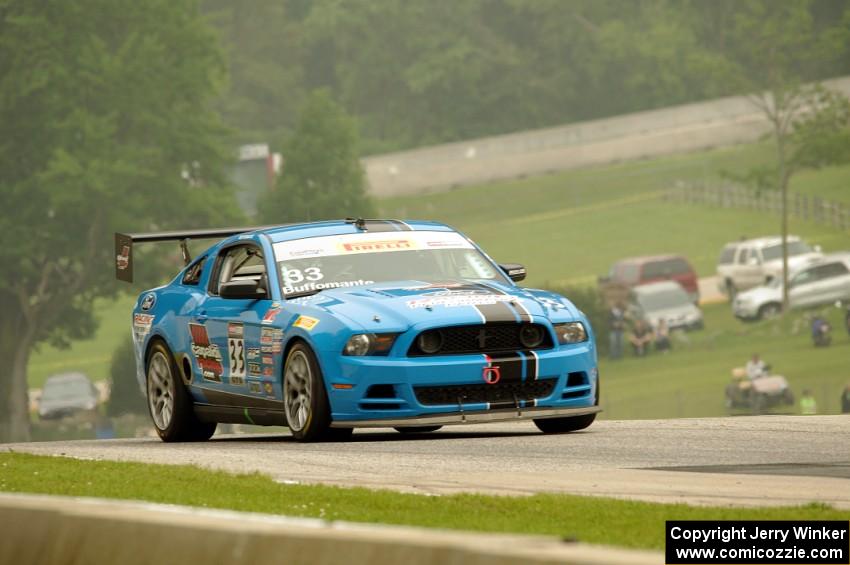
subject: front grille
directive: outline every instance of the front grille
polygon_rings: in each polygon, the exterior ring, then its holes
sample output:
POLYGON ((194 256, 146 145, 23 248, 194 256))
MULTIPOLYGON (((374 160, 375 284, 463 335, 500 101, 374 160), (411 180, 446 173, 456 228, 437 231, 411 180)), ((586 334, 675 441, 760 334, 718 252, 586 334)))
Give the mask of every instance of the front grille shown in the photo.
POLYGON ((552 393, 557 379, 542 379, 538 380, 489 384, 454 385, 444 386, 425 386, 413 387, 417 400, 424 405, 452 405, 478 403, 489 403, 508 402, 512 405, 515 400, 529 400, 547 397, 552 393))
POLYGON ((533 326, 539 328, 543 333, 543 342, 532 349, 548 349, 554 346, 550 333, 546 327, 540 324, 500 323, 485 324, 447 327, 428 330, 419 335, 426 333, 439 333, 442 339, 442 343, 439 350, 434 353, 424 353, 419 346, 419 336, 414 340, 408 351, 409 356, 443 355, 477 353, 494 353, 509 352, 530 349, 523 345, 520 339, 520 332, 524 326, 533 326))

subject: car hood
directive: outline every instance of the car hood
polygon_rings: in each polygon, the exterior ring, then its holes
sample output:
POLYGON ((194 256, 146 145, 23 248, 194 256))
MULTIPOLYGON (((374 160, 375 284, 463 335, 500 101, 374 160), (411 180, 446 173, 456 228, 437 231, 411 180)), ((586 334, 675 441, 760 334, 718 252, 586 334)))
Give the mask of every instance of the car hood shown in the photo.
POLYGON ((413 326, 430 327, 504 321, 511 322, 546 319, 557 321, 569 321, 579 318, 580 314, 573 304, 557 294, 539 290, 525 289, 505 284, 456 281, 441 283, 425 283, 414 281, 383 283, 365 286, 325 290, 314 296, 302 299, 306 304, 352 321, 364 329, 387 331, 403 331, 413 326))
POLYGON ((758 304, 774 301, 781 301, 782 295, 782 286, 759 286, 740 293, 736 297, 736 301, 747 302, 752 302, 758 304))

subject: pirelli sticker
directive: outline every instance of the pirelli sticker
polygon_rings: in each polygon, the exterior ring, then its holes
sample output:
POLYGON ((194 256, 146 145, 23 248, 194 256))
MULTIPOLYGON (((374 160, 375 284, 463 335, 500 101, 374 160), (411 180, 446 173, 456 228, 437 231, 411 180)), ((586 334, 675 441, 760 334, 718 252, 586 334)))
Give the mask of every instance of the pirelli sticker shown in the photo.
POLYGON ((369 253, 401 252, 414 250, 464 248, 468 249, 473 248, 472 243, 460 234, 455 232, 437 231, 400 231, 370 231, 345 235, 326 236, 274 243, 275 254, 278 261, 292 261, 302 259, 311 259, 319 257, 369 253))

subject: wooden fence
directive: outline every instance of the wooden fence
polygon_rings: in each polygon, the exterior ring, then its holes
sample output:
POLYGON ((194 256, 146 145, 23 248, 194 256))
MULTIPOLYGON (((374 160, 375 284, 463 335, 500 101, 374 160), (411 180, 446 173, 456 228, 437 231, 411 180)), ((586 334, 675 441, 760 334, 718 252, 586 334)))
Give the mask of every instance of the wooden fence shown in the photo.
MULTIPOLYGON (((776 190, 758 190, 744 186, 732 184, 678 183, 664 193, 663 200, 671 202, 693 204, 766 212, 779 215, 781 211, 781 193, 776 190)), ((788 206, 789 216, 801 220, 829 226, 844 230, 850 229, 850 205, 818 197, 792 192, 788 192, 788 206)))

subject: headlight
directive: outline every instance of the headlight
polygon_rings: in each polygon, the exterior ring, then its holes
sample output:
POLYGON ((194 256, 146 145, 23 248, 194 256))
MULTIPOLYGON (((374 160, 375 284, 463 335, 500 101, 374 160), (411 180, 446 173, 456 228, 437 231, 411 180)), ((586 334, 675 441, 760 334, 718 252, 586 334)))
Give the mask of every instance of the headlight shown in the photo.
POLYGON ((545 340, 545 335, 542 328, 538 325, 526 324, 521 327, 519 336, 521 344, 528 349, 533 349, 539 346, 545 340))
POLYGON ((559 344, 567 344, 583 342, 588 339, 586 330, 581 322, 569 322, 571 323, 555 324, 553 325, 559 344))
POLYGON ((424 332, 417 337, 417 347, 425 354, 435 354, 440 350, 443 344, 443 334, 438 329, 424 332))
POLYGON ((398 334, 355 334, 349 339, 344 348, 343 354, 349 356, 381 355, 386 356, 391 348, 398 334))

